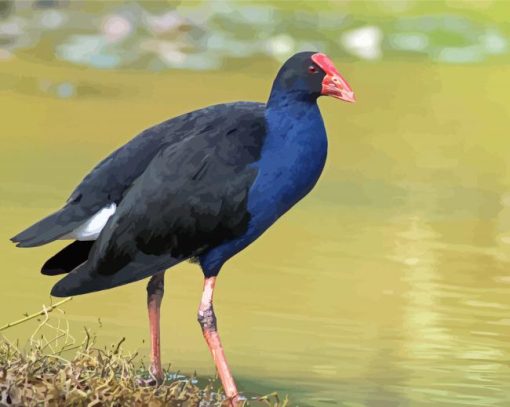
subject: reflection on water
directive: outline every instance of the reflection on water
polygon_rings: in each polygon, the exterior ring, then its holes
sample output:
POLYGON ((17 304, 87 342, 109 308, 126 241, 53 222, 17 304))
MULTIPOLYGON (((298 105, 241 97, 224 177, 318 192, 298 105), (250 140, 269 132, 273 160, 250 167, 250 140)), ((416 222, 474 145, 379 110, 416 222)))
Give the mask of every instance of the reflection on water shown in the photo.
MULTIPOLYGON (((316 190, 243 254, 230 261, 220 275, 216 297, 218 318, 228 355, 244 391, 259 392, 276 389, 303 405, 379 406, 384 405, 471 405, 504 406, 510 402, 510 341, 510 183, 507 152, 510 145, 503 133, 508 115, 506 68, 474 67, 468 71, 409 63, 372 65, 359 63, 344 66, 362 96, 357 107, 321 100, 331 147, 327 169, 316 190), (413 91, 398 78, 417 78, 413 91), (480 96, 480 89, 489 89, 483 104, 471 102, 480 96), (476 76, 479 87, 466 86, 476 76)), ((3 225, 0 234, 3 265, 0 292, 0 321, 10 321, 46 302, 54 279, 38 275, 39 265, 62 244, 30 250, 16 249, 7 243, 8 236, 62 204, 75 184, 94 163, 143 127, 187 110, 220 101, 241 99, 264 100, 275 67, 250 66, 258 76, 231 72, 195 74, 180 72, 158 75, 128 72, 96 72, 13 61, 0 65, 0 83, 3 120, 0 138, 0 208, 3 225), (41 93, 23 83, 81 83, 75 95, 64 99, 41 93), (80 89, 96 89, 85 95, 80 89)), ((195 318, 203 278, 195 266, 187 264, 169 272, 163 310, 163 358, 176 370, 213 375, 212 364, 195 318)), ((148 353, 144 282, 77 298, 65 307, 76 331, 85 325, 95 328, 105 343, 126 335, 128 348, 148 353)), ((24 335, 32 328, 20 326, 9 335, 24 335)))

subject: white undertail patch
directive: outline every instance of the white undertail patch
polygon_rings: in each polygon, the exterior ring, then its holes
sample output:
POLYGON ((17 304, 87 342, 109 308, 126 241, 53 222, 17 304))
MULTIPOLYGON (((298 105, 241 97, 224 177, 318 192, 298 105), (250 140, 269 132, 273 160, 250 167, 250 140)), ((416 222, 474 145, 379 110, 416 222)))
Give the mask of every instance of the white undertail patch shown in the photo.
POLYGON ((115 213, 117 206, 115 203, 112 203, 98 211, 98 212, 64 238, 67 238, 85 241, 92 240, 96 240, 102 230, 111 216, 115 213))

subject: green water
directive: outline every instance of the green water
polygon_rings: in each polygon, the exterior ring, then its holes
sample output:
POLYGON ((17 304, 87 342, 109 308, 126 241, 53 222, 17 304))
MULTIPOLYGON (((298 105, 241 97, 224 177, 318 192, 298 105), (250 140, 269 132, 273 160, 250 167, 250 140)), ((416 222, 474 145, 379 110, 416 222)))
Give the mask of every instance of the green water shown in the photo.
MULTIPOLYGON (((386 406, 454 405, 505 406, 510 404, 510 149, 508 133, 510 67, 503 65, 440 66, 431 64, 392 61, 375 64, 361 62, 338 64, 355 91, 359 102, 353 106, 327 98, 320 103, 331 143, 327 166, 318 187, 259 240, 225 266, 218 281, 215 305, 227 355, 242 390, 253 393, 276 390, 300 405, 386 406)), ((168 72, 160 74, 124 71, 101 72, 55 64, 51 66, 16 58, 0 64, 0 105, 2 109, 0 144, 0 247, 3 265, 0 292, 0 325, 49 303, 49 291, 56 279, 38 274, 41 263, 64 245, 58 243, 36 249, 16 249, 7 238, 61 205, 75 185, 98 160, 146 127, 180 113, 213 103, 235 100, 265 100, 277 65, 240 63, 236 70, 208 73, 168 72), (76 95, 57 99, 46 90, 68 80, 76 85, 76 95)), ((195 317, 203 283, 200 270, 188 263, 167 273, 167 289, 163 303, 163 359, 175 370, 207 376, 215 372, 195 317)), ((113 290, 74 298, 65 308, 74 330, 86 325, 96 329, 104 343, 126 336, 126 348, 148 354, 144 281, 113 290)), ((26 336, 35 326, 30 324, 7 331, 9 338, 26 336)))

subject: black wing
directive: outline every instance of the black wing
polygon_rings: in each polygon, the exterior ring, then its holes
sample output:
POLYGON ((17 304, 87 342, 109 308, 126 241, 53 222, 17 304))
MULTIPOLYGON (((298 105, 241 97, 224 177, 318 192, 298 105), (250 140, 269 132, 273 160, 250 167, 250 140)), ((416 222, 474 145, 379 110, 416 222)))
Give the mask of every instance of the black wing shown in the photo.
MULTIPOLYGON (((83 180, 73 192, 63 208, 33 225, 11 239, 20 247, 32 247, 42 245, 67 235, 96 213, 101 209, 113 203, 119 204, 127 190, 133 183, 145 170, 150 162, 163 147, 177 143, 190 137, 195 137, 232 122, 232 117, 254 114, 259 117, 264 109, 264 104, 249 102, 239 102, 228 104, 221 104, 194 111, 166 121, 144 131, 129 142, 114 152, 95 167, 83 180)), ((243 122, 238 130, 242 131, 243 122)))
POLYGON ((161 150, 127 192, 93 246, 87 262, 74 270, 54 287, 51 295, 60 296, 75 295, 109 288, 147 277, 186 259, 198 256, 205 251, 223 242, 243 234, 247 229, 250 217, 247 207, 248 192, 258 172, 250 164, 259 159, 265 132, 263 111, 247 112, 226 122, 218 123, 200 136, 190 137, 161 150))

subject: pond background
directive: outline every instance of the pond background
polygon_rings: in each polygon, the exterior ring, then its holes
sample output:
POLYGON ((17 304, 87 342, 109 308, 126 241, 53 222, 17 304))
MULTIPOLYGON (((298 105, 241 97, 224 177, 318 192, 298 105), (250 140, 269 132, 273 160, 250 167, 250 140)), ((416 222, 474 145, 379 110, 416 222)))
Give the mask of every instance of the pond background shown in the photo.
MULTIPOLYGON (((62 205, 74 187, 99 160, 145 128, 173 116, 213 103, 238 100, 265 100, 278 67, 291 53, 310 48, 328 53, 356 92, 358 103, 351 105, 324 98, 320 103, 330 141, 328 164, 316 189, 247 250, 227 263, 219 277, 215 305, 227 355, 242 390, 252 394, 275 390, 301 405, 381 406, 460 405, 507 406, 510 402, 510 140, 508 136, 510 8, 508 1, 410 1, 279 2, 273 1, 133 2, 0 1, 0 201, 2 272, 0 283, 0 325, 49 303, 49 292, 56 279, 39 275, 40 265, 64 243, 27 250, 16 249, 7 238, 62 205)), ((167 273, 162 319, 163 361, 186 374, 214 375, 213 364, 195 319, 203 278, 195 265, 185 264, 167 273)), ((64 307, 76 333, 85 325, 96 330, 104 344, 126 336, 125 347, 148 355, 145 281, 74 299, 64 307)), ((8 338, 25 337, 34 327, 27 325, 7 331, 8 338)))

